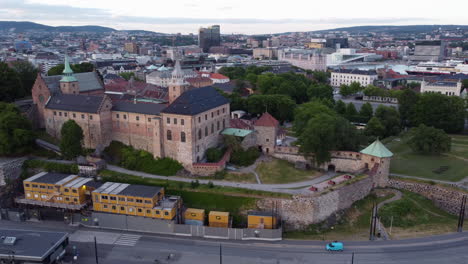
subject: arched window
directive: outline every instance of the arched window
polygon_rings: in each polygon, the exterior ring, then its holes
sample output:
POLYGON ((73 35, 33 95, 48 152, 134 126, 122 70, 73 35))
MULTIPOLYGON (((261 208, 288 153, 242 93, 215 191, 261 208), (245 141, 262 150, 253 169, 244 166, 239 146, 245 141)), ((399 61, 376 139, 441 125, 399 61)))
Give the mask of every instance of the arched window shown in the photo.
POLYGON ((201 139, 202 137, 202 133, 201 129, 199 129, 198 134, 198 139, 201 139))
POLYGON ((223 119, 223 129, 225 129, 225 119, 223 119))
POLYGON ((186 136, 185 132, 181 132, 181 142, 186 142, 186 136))
POLYGON ((171 130, 167 130, 167 140, 172 140, 172 131, 171 130))
POLYGON ((211 126, 211 134, 215 133, 214 132, 214 123, 212 123, 211 126))
POLYGON ((205 136, 208 136, 208 127, 205 127, 205 136))

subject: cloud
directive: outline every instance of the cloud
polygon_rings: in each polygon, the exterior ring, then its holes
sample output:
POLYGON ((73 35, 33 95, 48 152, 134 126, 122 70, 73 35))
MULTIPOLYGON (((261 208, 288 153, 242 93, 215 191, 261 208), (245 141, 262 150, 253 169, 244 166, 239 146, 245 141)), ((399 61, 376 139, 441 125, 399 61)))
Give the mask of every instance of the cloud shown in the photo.
MULTIPOLYGON (((194 30, 199 25, 208 24, 253 25, 277 25, 294 24, 303 26, 334 25, 340 26, 345 25, 370 24, 383 24, 422 23, 430 20, 417 17, 409 18, 335 18, 301 19, 290 18, 286 19, 235 18, 201 18, 179 17, 155 17, 125 16, 113 14, 110 10, 95 8, 72 7, 72 6, 35 3, 31 3, 24 0, 0 0, 0 19, 11 20, 25 20, 67 23, 63 25, 91 24, 102 25, 131 25, 132 29, 140 24, 146 26, 150 25, 163 27, 167 28, 176 25, 193 25, 194 30)), ((192 7, 199 7, 199 3, 192 3, 192 7)), ((232 9, 232 6, 227 6, 223 9, 232 9)), ((251 30, 246 25, 244 30, 251 30)), ((294 27, 291 27, 291 31, 294 31, 294 27)))

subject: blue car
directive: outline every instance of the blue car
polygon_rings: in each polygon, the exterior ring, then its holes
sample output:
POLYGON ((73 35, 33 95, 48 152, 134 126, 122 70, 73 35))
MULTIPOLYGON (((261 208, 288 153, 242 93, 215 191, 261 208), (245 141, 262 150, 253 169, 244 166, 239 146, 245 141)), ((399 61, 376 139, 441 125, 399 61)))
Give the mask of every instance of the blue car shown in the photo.
POLYGON ((326 246, 326 250, 329 251, 343 251, 344 249, 343 243, 335 241, 334 242, 328 243, 326 246))

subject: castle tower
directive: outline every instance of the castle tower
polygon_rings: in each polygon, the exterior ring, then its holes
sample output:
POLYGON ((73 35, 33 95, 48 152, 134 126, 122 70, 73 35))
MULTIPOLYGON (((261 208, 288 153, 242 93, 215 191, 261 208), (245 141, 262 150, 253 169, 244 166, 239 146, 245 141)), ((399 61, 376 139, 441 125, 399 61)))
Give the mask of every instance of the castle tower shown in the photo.
POLYGON ((68 57, 66 54, 65 59, 65 61, 62 80, 61 78, 60 83, 60 89, 63 94, 79 94, 79 85, 78 80, 74 77, 73 72, 73 71, 70 66, 68 57))
POLYGON ((379 187, 385 187, 388 185, 390 164, 393 153, 389 150, 377 139, 370 145, 361 151, 359 153, 363 154, 362 159, 366 164, 373 178, 374 186, 379 187))
POLYGON ((179 60, 176 60, 176 63, 174 69, 172 73, 172 78, 168 88, 169 99, 169 103, 171 103, 183 93, 189 89, 189 84, 185 81, 184 74, 181 67, 180 62, 179 60))

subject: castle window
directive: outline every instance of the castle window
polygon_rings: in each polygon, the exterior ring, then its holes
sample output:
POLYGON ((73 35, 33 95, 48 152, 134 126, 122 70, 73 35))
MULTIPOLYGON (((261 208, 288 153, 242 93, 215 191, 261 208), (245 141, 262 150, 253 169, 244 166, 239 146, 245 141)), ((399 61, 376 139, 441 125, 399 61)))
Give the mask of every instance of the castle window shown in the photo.
POLYGON ((73 118, 76 118, 76 114, 74 113, 72 114, 73 118))
POLYGON ((220 111, 218 109, 217 111, 217 115, 219 116, 220 115, 220 111))
POLYGON ((214 132, 214 123, 212 123, 211 126, 211 134, 215 133, 214 132))
POLYGON ((91 114, 89 117, 90 120, 93 120, 93 116, 91 114))
POLYGON ((201 139, 202 137, 202 133, 201 129, 199 129, 198 134, 198 139, 201 139))
POLYGON ((205 136, 208 136, 208 127, 205 127, 205 136))
POLYGON ((196 149, 197 154, 200 150, 200 148, 197 144, 196 149))
POLYGON ((177 119, 175 117, 173 121, 174 121, 174 124, 177 124, 177 119))
POLYGON ((68 113, 65 112, 64 115, 66 118, 68 115, 68 113))
POLYGON ((119 114, 116 114, 116 118, 119 119, 120 115, 119 117, 119 114))
POLYGON ((212 119, 214 116, 214 112, 212 112, 211 115, 212 119))
POLYGON ((123 118, 124 119, 128 118, 127 117, 124 113, 123 118))
POLYGON ((184 119, 181 119, 181 125, 184 125, 184 119))
POLYGON ((186 136, 185 132, 181 132, 181 142, 186 142, 186 136))
POLYGON ((223 119, 223 129, 225 129, 225 119, 223 119))
POLYGON ((205 116, 205 120, 207 120, 208 115, 206 113, 205 116))
POLYGON ((62 116, 62 112, 59 112, 59 116, 62 116))
POLYGON ((148 122, 151 122, 151 118, 148 118, 148 122))
POLYGON ((201 123, 201 117, 198 117, 198 122, 201 123))
POLYGON ((139 116, 136 116, 136 121, 139 121, 139 116))
POLYGON ((217 121, 217 130, 221 129, 220 128, 220 123, 221 122, 217 121))
POLYGON ((85 115, 83 113, 81 116, 82 119, 85 119, 85 115))
POLYGON ((171 130, 167 130, 167 140, 172 140, 172 131, 171 130))
POLYGON ((167 124, 170 124, 170 118, 168 116, 167 120, 167 124))
POLYGON ((222 113, 225 113, 225 108, 223 108, 222 111, 222 113))

